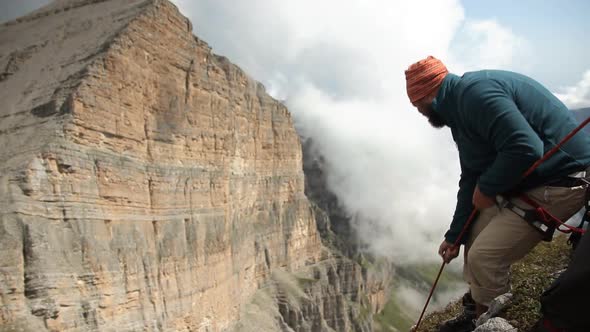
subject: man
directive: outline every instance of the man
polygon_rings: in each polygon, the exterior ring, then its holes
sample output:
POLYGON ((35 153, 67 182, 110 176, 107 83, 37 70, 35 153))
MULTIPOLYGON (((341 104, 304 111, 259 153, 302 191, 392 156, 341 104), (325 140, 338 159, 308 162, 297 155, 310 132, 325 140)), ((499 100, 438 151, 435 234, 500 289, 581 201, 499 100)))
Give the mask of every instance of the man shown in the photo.
MULTIPOLYGON (((496 196, 506 193, 523 192, 558 218, 566 220, 583 206, 586 186, 567 178, 570 174, 586 170, 590 164, 590 139, 585 135, 576 135, 552 157, 540 165, 527 179, 522 179, 522 174, 577 126, 568 108, 539 83, 528 77, 513 72, 488 70, 467 73, 460 77, 450 73, 440 60, 430 56, 410 66, 406 71, 407 91, 410 101, 434 128, 449 127, 459 152, 461 171, 456 209, 450 226, 439 249, 439 253, 447 263, 458 256, 459 250, 454 244, 473 209, 478 209, 478 215, 459 243, 465 245, 464 277, 470 286, 470 291, 464 298, 465 312, 456 319, 446 322, 439 331, 473 331, 473 320, 486 311, 489 304, 495 297, 509 291, 509 273, 510 265, 525 256, 543 237, 542 233, 511 210, 496 205, 496 196)), ((509 197, 511 203, 523 209, 532 209, 529 205, 514 197, 509 197)))

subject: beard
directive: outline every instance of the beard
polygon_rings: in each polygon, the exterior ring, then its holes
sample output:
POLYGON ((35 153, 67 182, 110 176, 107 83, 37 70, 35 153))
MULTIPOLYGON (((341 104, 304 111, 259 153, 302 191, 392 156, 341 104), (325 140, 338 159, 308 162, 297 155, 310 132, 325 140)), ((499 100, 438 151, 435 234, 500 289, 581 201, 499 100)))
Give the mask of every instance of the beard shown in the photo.
POLYGON ((431 106, 429 109, 428 116, 427 114, 428 121, 431 125, 433 127, 437 129, 443 128, 446 124, 444 120, 431 106))

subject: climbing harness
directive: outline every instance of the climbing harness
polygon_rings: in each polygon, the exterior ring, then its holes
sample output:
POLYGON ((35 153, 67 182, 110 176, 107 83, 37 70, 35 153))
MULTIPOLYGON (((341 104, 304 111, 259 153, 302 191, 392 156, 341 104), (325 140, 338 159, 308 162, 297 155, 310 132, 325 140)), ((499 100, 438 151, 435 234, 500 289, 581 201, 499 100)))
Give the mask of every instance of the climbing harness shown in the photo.
POLYGON ((545 209, 537 209, 534 205, 535 209, 523 209, 516 205, 512 202, 502 196, 497 196, 497 203, 499 208, 505 208, 510 210, 523 219, 536 230, 543 235, 543 241, 551 241, 555 232, 556 228, 555 224, 548 219, 545 213, 545 209))
POLYGON ((533 208, 527 209, 522 208, 503 196, 497 196, 496 200, 499 208, 507 208, 523 219, 536 230, 543 235, 543 240, 548 242, 551 241, 556 230, 567 234, 571 233, 569 241, 574 247, 585 232, 583 227, 588 218, 590 191, 590 183, 586 178, 590 173, 590 167, 589 169, 570 175, 564 179, 546 184, 550 186, 569 187, 571 188, 579 186, 585 187, 585 211, 580 224, 576 227, 567 224, 551 214, 544 208, 525 194, 519 194, 519 199, 533 208))
MULTIPOLYGON (((543 216, 539 222, 544 225, 539 225, 540 229, 547 233, 546 237, 553 233, 557 228, 562 226, 567 228, 573 234, 585 232, 581 229, 578 231, 574 232, 575 227, 567 225, 544 209, 526 195, 521 194, 519 198, 520 198, 528 204, 534 207, 536 216, 543 216)), ((565 137, 554 147, 546 153, 543 157, 538 160, 523 174, 522 179, 528 177, 537 167, 556 153, 561 147, 590 122, 590 117, 589 117, 565 137)), ((429 294, 426 302, 419 318, 416 324, 411 330, 413 332, 417 332, 424 315, 444 268, 447 263, 443 261, 429 294)), ((477 214, 477 209, 473 209, 462 230, 454 243, 453 248, 457 248, 460 244, 461 239, 477 214)), ((585 206, 587 207, 585 218, 588 218, 588 201, 585 206)), ((587 189, 586 198, 588 200, 588 191, 587 189)))

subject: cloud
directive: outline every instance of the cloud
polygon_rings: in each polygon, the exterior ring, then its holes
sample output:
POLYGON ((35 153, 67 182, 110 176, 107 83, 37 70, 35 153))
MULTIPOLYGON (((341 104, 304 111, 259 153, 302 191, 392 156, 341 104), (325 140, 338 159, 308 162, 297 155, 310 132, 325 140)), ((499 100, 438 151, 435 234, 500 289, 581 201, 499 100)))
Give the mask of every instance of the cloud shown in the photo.
POLYGON ((298 2, 263 0, 225 2, 212 0, 197 1, 175 0, 176 5, 193 21, 195 34, 212 45, 215 52, 225 55, 267 86, 268 91, 277 98, 286 102, 302 135, 313 138, 326 161, 329 187, 338 197, 354 220, 354 225, 371 251, 400 262, 432 260, 439 262, 436 250, 450 222, 454 208, 459 172, 458 156, 448 129, 434 130, 411 106, 405 93, 404 70, 412 63, 430 54, 447 62, 450 70, 460 74, 463 70, 489 67, 506 68, 518 60, 526 41, 494 21, 466 21, 461 3, 455 0, 428 0, 397 2, 381 0, 370 1, 302 0, 298 2))
POLYGON ((484 68, 494 69, 498 68, 507 69, 513 69, 517 67, 522 71, 527 65, 531 48, 527 41, 522 37, 515 34, 507 27, 501 25, 495 20, 467 20, 458 31, 451 46, 451 52, 453 60, 458 66, 465 71, 477 70, 484 68))
POLYGON ((331 96, 346 98, 359 97, 368 98, 391 94, 392 89, 400 90, 403 86, 399 80, 408 64, 430 52, 444 58, 454 30, 463 18, 463 11, 456 0, 436 1, 417 1, 411 4, 392 4, 387 1, 319 1, 305 0, 294 2, 280 2, 267 0, 235 1, 228 5, 213 0, 199 1, 178 0, 174 1, 194 23, 196 34, 210 43, 216 51, 229 57, 243 67, 254 77, 267 85, 278 77, 289 78, 280 86, 269 87, 285 95, 291 95, 299 83, 312 84, 331 96), (436 29, 436 39, 430 26, 444 26, 436 29), (389 82, 396 83, 397 87, 392 87, 389 82), (431 10, 422 10, 427 6, 431 10), (430 22, 426 26, 422 21, 430 22))
POLYGON ((584 73, 583 77, 576 85, 569 87, 563 88, 561 93, 555 93, 555 95, 571 109, 575 109, 587 107, 590 107, 590 69, 584 73))
POLYGON ((289 106, 296 119, 299 133, 313 138, 325 159, 328 185, 337 195, 350 214, 355 217, 354 224, 362 237, 372 250, 397 261, 419 261, 426 257, 436 258, 433 254, 453 212, 455 191, 458 178, 458 163, 453 145, 447 131, 436 131, 431 128, 408 107, 395 109, 396 101, 387 99, 375 101, 359 100, 338 100, 324 94, 316 88, 309 86, 291 99, 289 106))

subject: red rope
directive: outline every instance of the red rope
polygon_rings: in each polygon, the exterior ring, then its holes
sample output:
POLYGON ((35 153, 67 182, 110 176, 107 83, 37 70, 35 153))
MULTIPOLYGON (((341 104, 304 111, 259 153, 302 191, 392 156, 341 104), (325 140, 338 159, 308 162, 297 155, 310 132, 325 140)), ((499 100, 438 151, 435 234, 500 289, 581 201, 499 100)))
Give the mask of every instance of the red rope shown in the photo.
MULTIPOLYGON (((561 147, 590 122, 590 117, 589 117, 565 137, 554 147, 550 150, 540 159, 533 164, 528 170, 523 173, 522 179, 528 177, 538 166, 556 153, 561 147)), ((412 329, 412 332, 417 332, 426 310, 446 264, 443 259, 440 269, 431 289, 424 307, 416 324, 412 329)), ((455 249, 461 245, 459 243, 475 216, 477 211, 478 210, 474 208, 470 215, 461 232, 455 242, 452 249, 455 249)), ((575 228, 562 222, 547 211, 543 209, 543 213, 555 220, 561 225, 565 226, 568 228, 575 228)))
POLYGON ((590 122, 590 117, 589 117, 584 121, 577 127, 571 132, 560 142, 553 148, 549 151, 540 159, 531 166, 523 175, 523 179, 527 177, 542 163, 552 156, 568 141, 584 127, 590 122))
POLYGON ((572 233, 573 232, 583 234, 585 233, 585 230, 567 224, 556 217, 525 194, 520 195, 521 200, 535 208, 537 212, 537 215, 544 219, 545 223, 554 222, 558 225, 557 230, 566 234, 572 233), (562 226, 566 227, 566 230, 561 229, 562 226))

